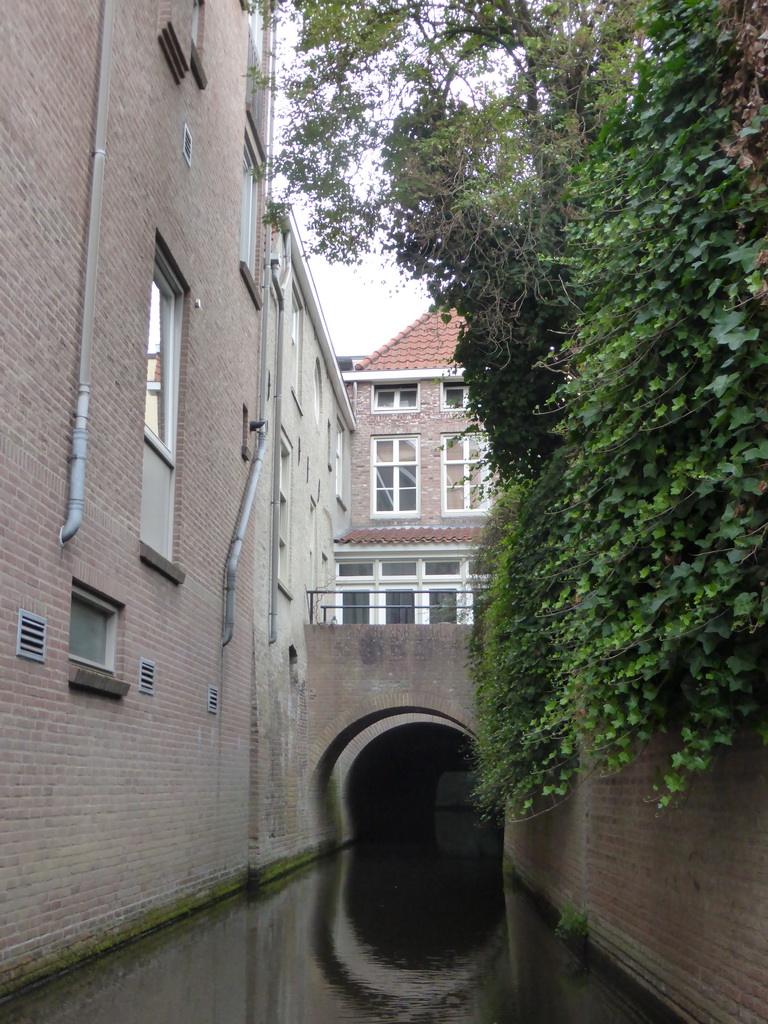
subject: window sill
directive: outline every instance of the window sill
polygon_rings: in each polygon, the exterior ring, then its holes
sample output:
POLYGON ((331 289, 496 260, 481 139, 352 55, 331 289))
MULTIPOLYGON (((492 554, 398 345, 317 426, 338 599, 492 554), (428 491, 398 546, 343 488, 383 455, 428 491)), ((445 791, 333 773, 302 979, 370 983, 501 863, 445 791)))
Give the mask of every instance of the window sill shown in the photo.
POLYGON ((109 674, 91 669, 80 668, 71 664, 69 676, 69 688, 103 695, 115 699, 119 699, 126 695, 130 688, 130 684, 109 674))
POLYGON ((296 392, 295 388, 291 385, 291 393, 295 403, 301 416, 304 416, 303 408, 299 399, 296 392))
POLYGON ((253 301, 257 309, 261 311, 262 303, 257 286, 250 269, 245 261, 240 260, 240 273, 247 287, 253 301))
POLYGON ((194 42, 191 43, 190 64, 192 73, 200 89, 203 90, 207 87, 207 77, 204 70, 202 60, 202 56, 198 50, 194 42))
POLYGON ((278 580, 278 588, 282 593, 288 600, 293 601, 293 595, 287 587, 282 581, 278 580))
POLYGON ((336 497, 336 501, 343 511, 345 512, 349 509, 343 500, 342 497, 337 494, 336 497))
POLYGON ((186 578, 186 574, 183 570, 150 547, 143 542, 140 542, 140 561, 145 564, 170 580, 176 585, 183 584, 186 578))

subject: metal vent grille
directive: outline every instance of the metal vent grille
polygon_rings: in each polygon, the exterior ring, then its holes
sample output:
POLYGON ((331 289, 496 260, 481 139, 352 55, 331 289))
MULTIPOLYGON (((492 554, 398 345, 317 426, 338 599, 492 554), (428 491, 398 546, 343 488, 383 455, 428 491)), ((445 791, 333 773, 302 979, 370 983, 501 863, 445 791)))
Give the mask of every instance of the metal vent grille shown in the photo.
POLYGON ((147 695, 154 695, 154 688, 156 672, 156 663, 147 659, 141 658, 139 665, 139 693, 147 695))
POLYGON ((17 635, 16 656, 43 663, 45 659, 46 635, 47 624, 45 619, 23 609, 19 609, 17 635))
POLYGON ((183 154, 186 161, 191 168, 192 152, 192 138, 190 130, 187 124, 184 124, 183 139, 183 154))
POLYGON ((210 686, 208 688, 207 707, 208 711, 213 714, 218 714, 219 710, 219 700, 220 700, 218 687, 210 686))

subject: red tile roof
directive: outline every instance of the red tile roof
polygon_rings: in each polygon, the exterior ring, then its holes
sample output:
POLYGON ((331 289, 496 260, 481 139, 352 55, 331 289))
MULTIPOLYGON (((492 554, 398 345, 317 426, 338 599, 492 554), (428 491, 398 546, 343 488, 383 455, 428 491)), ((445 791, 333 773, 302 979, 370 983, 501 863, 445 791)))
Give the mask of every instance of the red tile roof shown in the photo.
POLYGON ((440 313, 425 313, 411 325, 369 356, 354 365, 356 370, 400 370, 442 367, 452 364, 459 330, 463 322, 454 312, 449 323, 443 323, 440 313))
POLYGON ((372 544, 442 542, 473 542, 477 540, 481 524, 476 526, 463 524, 455 526, 431 526, 379 527, 352 529, 337 539, 338 544, 372 544))

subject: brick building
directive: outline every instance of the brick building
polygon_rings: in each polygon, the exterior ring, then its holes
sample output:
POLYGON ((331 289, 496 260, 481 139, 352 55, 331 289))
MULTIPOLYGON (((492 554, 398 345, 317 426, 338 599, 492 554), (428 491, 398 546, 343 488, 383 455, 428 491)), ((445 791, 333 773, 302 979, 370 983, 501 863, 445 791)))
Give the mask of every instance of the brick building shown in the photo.
POLYGON ((0 130, 3 336, 1 369, 0 728, 0 991, 32 979, 128 931, 139 931, 312 846, 302 802, 306 799, 305 592, 333 579, 333 535, 343 531, 350 478, 341 442, 354 428, 353 416, 292 226, 274 234, 261 226, 266 186, 251 172, 267 158, 269 95, 248 67, 270 71, 270 26, 237 0, 146 0, 56 5, 33 1, 4 9, 0 39, 5 101, 0 130))
POLYGON ((344 376, 357 424, 352 442, 351 463, 355 486, 351 497, 350 528, 336 537, 338 599, 325 600, 317 612, 345 623, 466 623, 471 621, 471 551, 489 504, 481 434, 471 432, 466 411, 466 391, 461 368, 452 362, 460 323, 455 317, 446 324, 437 313, 427 313, 366 359, 354 360, 344 376))

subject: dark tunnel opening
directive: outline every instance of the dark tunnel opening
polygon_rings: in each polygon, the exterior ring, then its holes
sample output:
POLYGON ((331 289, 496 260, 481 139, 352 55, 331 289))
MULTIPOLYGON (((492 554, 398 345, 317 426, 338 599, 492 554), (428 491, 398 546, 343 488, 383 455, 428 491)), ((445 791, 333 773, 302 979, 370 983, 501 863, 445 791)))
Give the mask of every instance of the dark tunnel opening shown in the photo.
POLYGON ((357 757, 350 772, 347 788, 348 807, 355 841, 366 844, 414 844, 435 846, 446 852, 471 855, 501 855, 500 830, 482 824, 470 801, 473 785, 471 749, 467 737, 452 727, 429 723, 413 723, 396 727, 372 740, 357 757))

